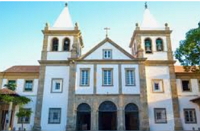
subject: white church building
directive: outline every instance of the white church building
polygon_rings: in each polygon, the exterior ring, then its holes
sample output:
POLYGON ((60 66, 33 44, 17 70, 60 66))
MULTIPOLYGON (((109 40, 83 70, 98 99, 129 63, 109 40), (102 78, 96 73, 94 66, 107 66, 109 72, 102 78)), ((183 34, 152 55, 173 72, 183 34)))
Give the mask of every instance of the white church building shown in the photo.
MULTIPOLYGON (((0 73, 0 89, 5 88, 4 85, 8 83, 16 83, 17 87, 16 92, 20 95, 31 98, 32 101, 23 107, 32 111, 31 116, 26 118, 24 124, 25 130, 46 131, 64 131, 87 130, 95 131, 102 130, 116 130, 120 131, 127 130, 156 131, 195 130, 200 130, 200 75, 192 72, 185 72, 182 66, 174 66, 175 62, 173 57, 170 27, 166 24, 162 26, 158 25, 156 21, 151 14, 146 4, 143 22, 135 26, 129 46, 132 54, 130 54, 107 36, 94 47, 85 54, 81 54, 84 46, 82 35, 77 24, 72 24, 70 15, 67 4, 55 22, 53 26, 46 25, 43 30, 43 44, 41 58, 39 61, 40 66, 13 66, 0 73)), ((18 111, 18 106, 13 106, 11 118, 9 123, 11 128, 17 130, 21 127, 21 120, 15 115, 18 111)), ((6 116, 9 107, 0 105, 0 130, 5 130, 6 116)))

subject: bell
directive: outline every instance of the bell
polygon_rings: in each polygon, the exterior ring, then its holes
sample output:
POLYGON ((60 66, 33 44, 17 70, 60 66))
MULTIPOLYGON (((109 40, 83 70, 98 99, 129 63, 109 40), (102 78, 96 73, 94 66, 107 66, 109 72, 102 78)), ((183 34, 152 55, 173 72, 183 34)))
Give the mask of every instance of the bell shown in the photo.
POLYGON ((158 51, 162 51, 162 48, 159 44, 158 49, 158 51))
POLYGON ((147 47, 146 50, 147 53, 151 52, 151 51, 150 47, 147 47))

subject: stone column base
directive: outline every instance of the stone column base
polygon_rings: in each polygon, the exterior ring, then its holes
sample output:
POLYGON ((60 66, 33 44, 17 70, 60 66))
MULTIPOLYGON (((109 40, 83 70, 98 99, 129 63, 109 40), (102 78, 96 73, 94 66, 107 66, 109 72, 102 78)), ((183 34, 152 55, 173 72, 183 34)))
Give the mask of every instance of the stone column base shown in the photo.
POLYGON ((38 126, 34 125, 32 129, 32 131, 41 131, 41 126, 38 126))

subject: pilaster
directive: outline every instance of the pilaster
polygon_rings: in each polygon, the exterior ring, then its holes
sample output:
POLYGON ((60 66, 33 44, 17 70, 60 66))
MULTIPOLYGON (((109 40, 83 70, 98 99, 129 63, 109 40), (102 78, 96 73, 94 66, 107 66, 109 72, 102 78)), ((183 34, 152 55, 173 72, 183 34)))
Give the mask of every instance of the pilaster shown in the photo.
POLYGON ((148 107, 147 94, 146 78, 145 67, 145 66, 144 62, 140 62, 139 64, 139 68, 140 82, 140 100, 141 104, 140 119, 140 130, 143 131, 148 131, 150 130, 149 123, 148 107))
POLYGON ((121 63, 120 65, 119 63, 118 70, 119 76, 118 74, 119 78, 118 76, 119 88, 119 94, 122 94, 122 76, 121 67, 121 63))
POLYGON ((74 102, 75 104, 75 87, 76 71, 76 65, 74 61, 72 60, 70 63, 70 69, 69 84, 68 97, 68 101, 67 99, 68 103, 67 116, 67 124, 66 131, 73 131, 76 129, 75 112, 76 114, 74 107, 75 109, 74 105, 75 107, 74 102))
POLYGON ((98 121, 98 104, 96 99, 93 99, 93 106, 91 114, 91 130, 96 131, 98 130, 98 125, 97 127, 98 123, 97 125, 98 121))
MULTIPOLYGON (((44 33, 43 32, 44 36, 43 41, 43 45, 41 57, 41 60, 47 60, 47 53, 48 39, 48 35, 44 33)), ((44 31, 48 31, 49 27, 48 23, 46 23, 46 27, 45 25, 44 31)))
POLYGON ((175 126, 174 124, 174 130, 183 130, 182 123, 181 125, 181 120, 179 112, 179 107, 180 109, 179 104, 179 102, 177 93, 176 80, 174 68, 174 65, 172 64, 170 65, 169 65, 170 81, 171 86, 172 102, 173 106, 174 122, 175 126))
POLYGON ((78 58, 79 54, 78 49, 79 45, 78 40, 78 35, 75 35, 74 38, 74 42, 72 46, 73 47, 71 51, 71 58, 78 58))
POLYGON ((94 94, 98 93, 96 91, 97 86, 96 88, 97 82, 97 77, 96 79, 97 73, 97 64, 94 64, 94 75, 93 73, 94 81, 94 87, 93 92, 94 90, 93 94, 94 94))
POLYGON ((117 114, 117 122, 118 122, 117 126, 117 130, 124 130, 124 126, 125 128, 124 124, 125 124, 123 117, 124 119, 124 113, 123 115, 124 109, 123 111, 124 106, 124 102, 123 95, 119 95, 119 101, 118 105, 119 103, 117 114))
POLYGON ((46 66, 44 65, 40 65, 39 81, 38 88, 37 96, 36 107, 34 122, 33 130, 36 131, 41 131, 41 118, 42 110, 43 98, 44 86, 45 76, 46 66))
POLYGON ((45 33, 44 35, 43 44, 43 48, 41 56, 41 60, 47 60, 47 51, 48 41, 48 37, 45 33))
POLYGON ((168 60, 173 60, 173 53, 171 45, 171 41, 170 34, 167 34, 166 37, 167 47, 167 51, 168 49, 167 54, 168 60))

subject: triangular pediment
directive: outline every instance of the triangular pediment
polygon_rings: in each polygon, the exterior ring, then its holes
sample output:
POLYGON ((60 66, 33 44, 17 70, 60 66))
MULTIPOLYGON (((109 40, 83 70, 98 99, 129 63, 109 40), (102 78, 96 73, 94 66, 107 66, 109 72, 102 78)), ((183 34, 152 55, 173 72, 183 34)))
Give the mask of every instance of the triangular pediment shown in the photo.
POLYGON ((80 58, 83 60, 83 59, 88 60, 99 60, 103 59, 103 50, 111 50, 112 52, 112 60, 130 60, 135 58, 132 55, 126 51, 121 47, 117 44, 107 37, 108 38, 106 38, 98 44, 84 55, 80 58))

